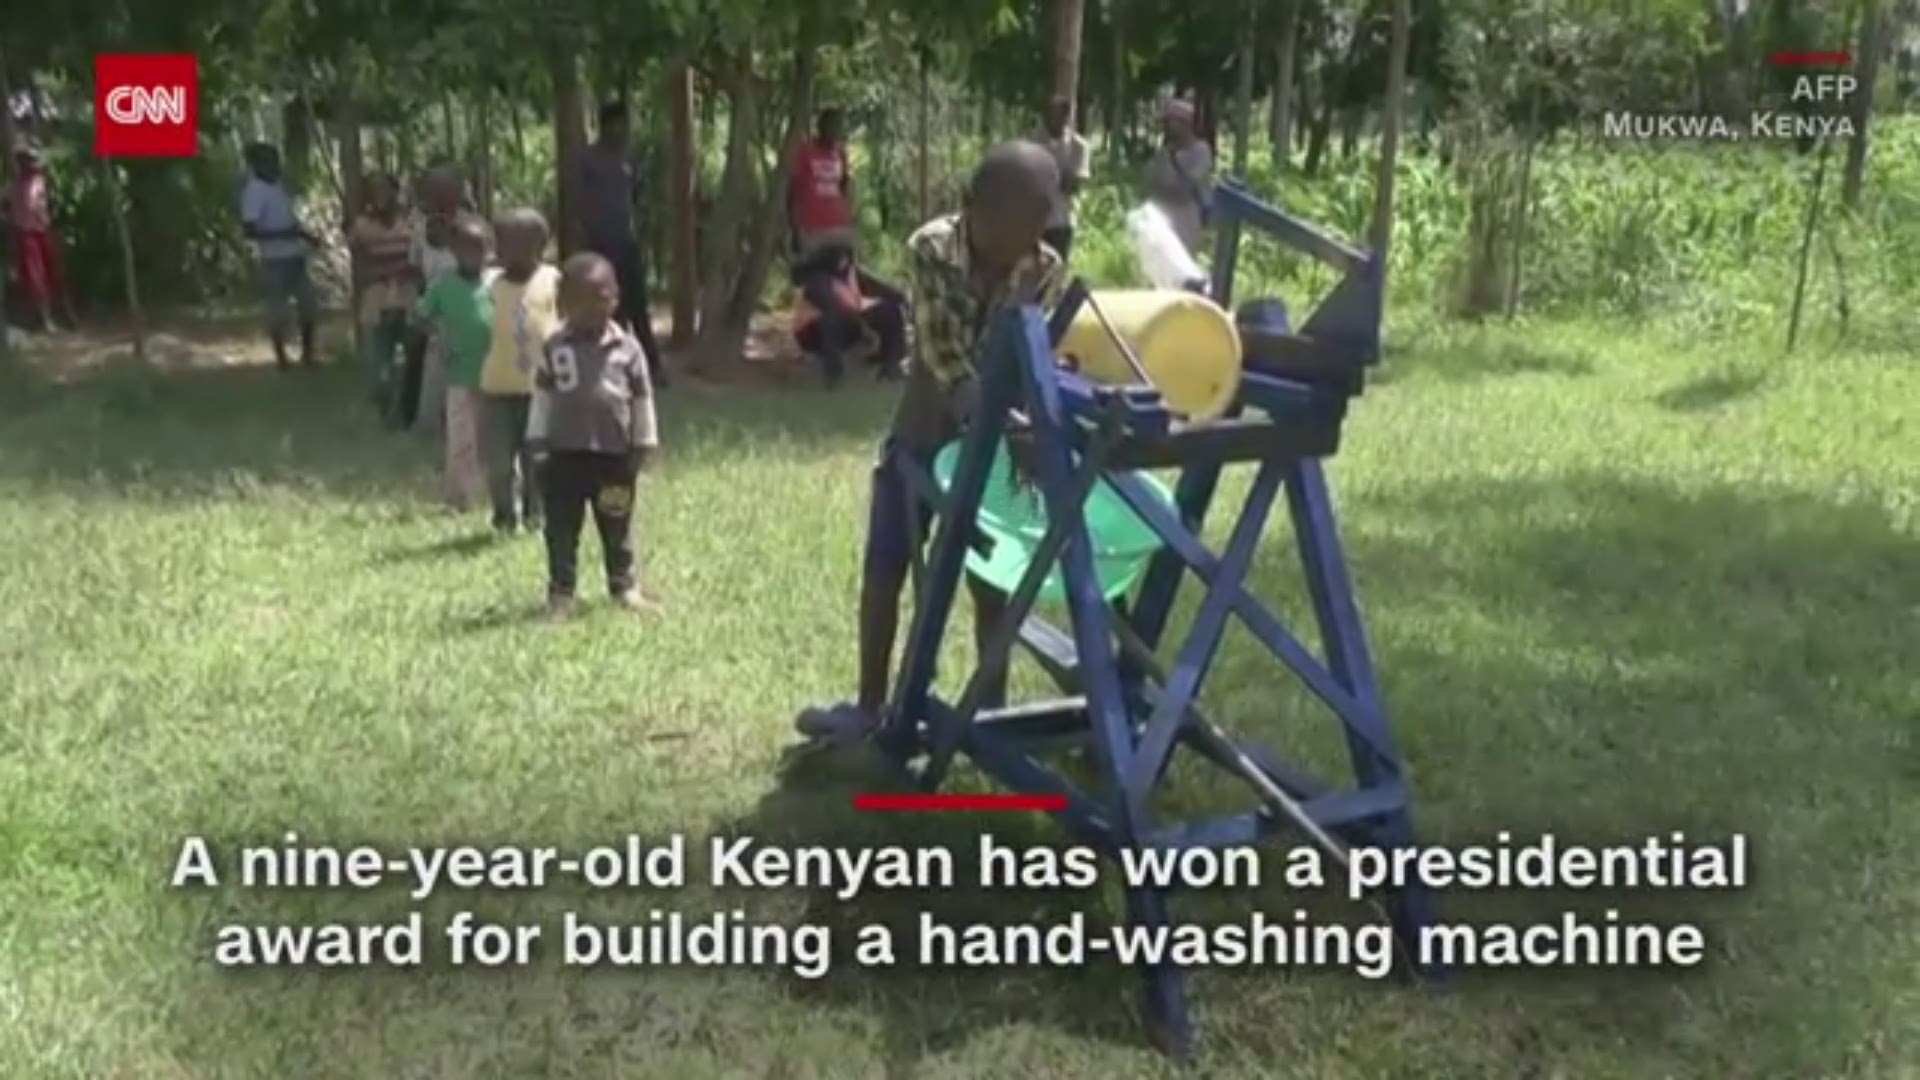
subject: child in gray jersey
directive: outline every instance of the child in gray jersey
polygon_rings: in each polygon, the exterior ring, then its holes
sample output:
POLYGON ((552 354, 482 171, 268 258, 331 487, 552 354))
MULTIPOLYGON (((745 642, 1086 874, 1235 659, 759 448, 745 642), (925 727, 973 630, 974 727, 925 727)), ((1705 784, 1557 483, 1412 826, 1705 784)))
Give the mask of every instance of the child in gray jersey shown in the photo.
POLYGON ((647 353, 632 334, 613 318, 620 300, 614 267, 602 256, 584 252, 569 259, 562 269, 560 299, 563 327, 546 342, 535 376, 527 436, 529 446, 541 470, 549 570, 548 604, 551 615, 560 616, 570 611, 576 586, 578 540, 589 508, 601 540, 608 588, 618 606, 641 613, 655 607, 637 586, 632 528, 637 476, 659 444, 647 353))

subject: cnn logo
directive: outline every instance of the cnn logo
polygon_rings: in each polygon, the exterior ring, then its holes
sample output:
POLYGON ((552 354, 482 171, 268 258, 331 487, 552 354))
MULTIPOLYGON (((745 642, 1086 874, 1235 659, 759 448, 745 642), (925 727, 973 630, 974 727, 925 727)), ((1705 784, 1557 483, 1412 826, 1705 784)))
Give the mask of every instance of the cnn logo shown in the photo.
POLYGON ((183 86, 151 88, 121 85, 108 93, 105 104, 107 117, 116 124, 183 124, 187 118, 187 89, 183 86))
POLYGON ((198 148, 197 100, 198 80, 196 58, 189 54, 140 55, 119 54, 95 56, 95 153, 100 156, 192 156, 198 148))

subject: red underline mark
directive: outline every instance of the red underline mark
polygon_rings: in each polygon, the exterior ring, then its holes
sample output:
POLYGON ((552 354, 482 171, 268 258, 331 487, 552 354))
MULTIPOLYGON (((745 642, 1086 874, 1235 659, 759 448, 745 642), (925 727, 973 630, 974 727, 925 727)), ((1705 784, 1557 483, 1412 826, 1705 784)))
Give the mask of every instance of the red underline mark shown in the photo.
POLYGON ((1769 55, 1769 63, 1778 66, 1796 66, 1845 65, 1850 62, 1850 54, 1844 51, 1830 51, 1826 52, 1776 52, 1769 55))
POLYGON ((1067 801, 1065 794, 873 793, 861 793, 853 796, 854 809, 862 811, 1059 811, 1066 807, 1067 801))

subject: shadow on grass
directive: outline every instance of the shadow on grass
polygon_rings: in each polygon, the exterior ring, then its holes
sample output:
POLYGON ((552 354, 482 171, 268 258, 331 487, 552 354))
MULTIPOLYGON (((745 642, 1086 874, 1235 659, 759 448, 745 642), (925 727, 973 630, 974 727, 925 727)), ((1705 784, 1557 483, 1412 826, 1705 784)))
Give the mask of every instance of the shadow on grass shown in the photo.
POLYGON ((542 604, 525 603, 512 605, 504 604, 490 605, 474 611, 448 616, 447 629, 453 634, 492 634, 514 629, 539 625, 550 620, 545 608, 542 604))
POLYGON ((822 980, 794 980, 789 991, 796 999, 830 1009, 860 1008, 879 1026, 881 1045, 876 1051, 891 1075, 916 1075, 927 1059, 944 1055, 998 1027, 1043 1027, 1079 1038, 1147 1051, 1134 1015, 1140 981, 1106 963, 1072 971, 1038 965, 972 969, 921 960, 922 931, 930 924, 960 932, 970 927, 1008 925, 1059 926, 1083 911, 1096 927, 1113 919, 1099 891, 987 889, 977 881, 978 850, 984 834, 1003 847, 1021 849, 1065 843, 1040 815, 925 813, 876 815, 854 812, 851 798, 862 791, 901 790, 907 783, 870 747, 860 744, 789 761, 775 784, 752 813, 725 831, 790 845, 819 844, 855 848, 893 844, 951 851, 959 880, 954 888, 896 892, 869 890, 847 902, 826 889, 806 893, 799 922, 830 927, 836 943, 854 943, 864 926, 884 926, 890 931, 899 962, 892 969, 861 968, 847 954, 822 980))
MULTIPOLYGON (((1443 894, 1442 918, 1470 922, 1547 923, 1563 911, 1619 907, 1630 916, 1700 923, 1712 948, 1706 970, 1671 976, 1677 992, 1605 996, 1604 989, 1648 985, 1646 971, 1467 971, 1460 984, 1476 996, 1512 997, 1510 1026, 1550 1025, 1591 1039, 1679 1045, 1700 1037, 1741 1048, 1758 1076, 1832 1068, 1882 1021, 1887 970, 1870 958, 1896 952, 1897 886, 1860 890, 1861 878, 1899 878, 1909 865, 1886 818, 1909 795, 1920 750, 1910 725, 1920 706, 1906 660, 1920 578, 1920 547, 1876 506, 1838 506, 1802 495, 1722 486, 1692 491, 1592 474, 1539 483, 1431 484, 1345 506, 1349 556, 1390 715, 1413 781, 1415 826, 1428 843, 1484 843, 1504 829, 1523 839, 1550 832, 1568 843, 1627 844, 1680 831, 1696 842, 1748 835, 1758 884, 1743 892, 1443 894), (1769 1036, 1850 987, 1865 988, 1851 1007, 1826 1009, 1816 1035, 1799 1043, 1769 1036), (1829 971, 1817 987, 1783 972, 1829 971)), ((1239 708, 1240 726, 1299 748, 1332 779, 1350 781, 1336 721, 1322 709, 1239 708)), ((1211 686, 1257 700, 1282 668, 1265 656, 1239 649, 1221 659, 1211 686)), ((1300 596, 1284 531, 1271 541, 1256 572, 1262 595, 1300 596)))
POLYGON ((1567 377, 1589 376, 1597 370, 1598 360, 1595 352, 1584 347, 1541 340, 1518 341, 1511 336, 1472 334, 1457 337, 1451 334, 1441 346, 1418 349, 1403 362, 1396 361, 1392 378, 1379 380, 1384 383, 1416 373, 1448 380, 1463 380, 1522 375, 1545 375, 1567 377))
MULTIPOLYGON (((1390 713, 1411 765, 1432 775, 1422 787, 1471 795, 1472 815, 1445 814, 1456 826, 1471 830, 1584 824, 1573 811, 1584 804, 1652 826, 1667 821, 1675 803, 1624 798, 1613 806, 1609 791, 1664 781, 1687 787, 1715 827, 1752 829, 1765 824, 1778 782, 1804 783, 1798 749, 1775 758, 1748 726, 1758 713, 1804 737, 1814 725, 1832 728, 1812 749, 1863 770, 1858 781, 1894 779, 1884 743, 1899 727, 1885 707, 1912 688, 1899 660, 1920 587, 1920 547, 1875 506, 1838 506, 1801 495, 1721 487, 1686 491, 1592 474, 1549 482, 1432 484, 1343 506, 1348 557, 1390 713), (1780 777, 1726 776, 1713 788, 1696 769, 1708 763, 1785 769, 1780 777), (1548 770, 1533 781, 1512 772, 1526 761, 1548 770), (1472 776, 1503 777, 1499 784, 1473 785, 1472 776), (1391 533, 1367 527, 1375 520, 1395 522, 1391 533)), ((1257 593, 1302 602, 1293 552, 1279 529, 1255 567, 1257 593)), ((1249 648, 1225 652, 1210 687, 1245 692, 1283 668, 1249 648)), ((1330 764, 1344 768, 1344 748, 1334 744, 1330 764)), ((1310 623, 1296 626, 1305 641, 1318 640, 1310 623)))
POLYGON ((494 530, 488 529, 484 531, 446 537, 421 545, 408 545, 392 548, 379 555, 375 561, 377 565, 393 565, 444 560, 454 560, 472 558, 503 545, 507 540, 494 530))
POLYGON ((1655 403, 1671 411, 1685 413, 1710 411, 1752 395, 1765 384, 1765 376, 1758 371, 1723 371, 1704 375, 1664 391, 1655 397, 1655 403))
MULTIPOLYGON (((435 487, 438 462, 425 439, 382 429, 361 397, 355 370, 345 363, 283 373, 263 364, 172 370, 138 364, 128 359, 57 381, 21 364, 0 371, 0 477, 61 492, 106 490, 125 497, 217 496, 271 486, 347 500, 425 502, 435 487)), ((895 391, 882 387, 850 387, 839 393, 751 386, 704 386, 684 379, 661 397, 666 467, 678 470, 728 469, 744 454, 761 453, 800 459, 849 451, 878 441, 895 391)))

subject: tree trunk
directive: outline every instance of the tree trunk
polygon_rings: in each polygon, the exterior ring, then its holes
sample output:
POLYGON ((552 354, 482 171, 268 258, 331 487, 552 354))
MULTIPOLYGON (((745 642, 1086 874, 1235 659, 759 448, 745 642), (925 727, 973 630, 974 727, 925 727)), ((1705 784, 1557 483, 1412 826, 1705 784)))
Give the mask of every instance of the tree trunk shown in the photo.
POLYGON ((1276 75, 1272 98, 1273 106, 1270 132, 1275 165, 1284 168, 1290 165, 1292 151, 1294 88, 1299 16, 1299 0, 1281 0, 1280 27, 1276 75))
POLYGON ((443 135, 446 157, 457 162, 461 158, 457 144, 452 92, 443 92, 441 99, 443 135))
POLYGON ((1234 151, 1234 172, 1245 178, 1250 164, 1252 125, 1253 96, 1259 25, 1257 1, 1247 5, 1243 30, 1244 35, 1237 56, 1237 80, 1233 119, 1234 151))
POLYGON ((1703 0, 1712 33, 1704 51, 1698 58, 1698 72, 1701 83, 1700 94, 1704 108, 1715 114, 1731 118, 1736 114, 1736 97, 1731 52, 1729 15, 1723 6, 1724 0, 1703 0))
POLYGON ((728 97, 728 134, 726 154, 719 187, 711 213, 706 217, 704 243, 700 258, 701 286, 693 365, 698 370, 713 370, 721 360, 730 359, 736 337, 727 324, 748 235, 753 224, 754 196, 753 173, 763 94, 758 75, 753 69, 752 46, 747 46, 738 58, 725 58, 718 70, 719 89, 728 97))
POLYGON ((723 172, 721 196, 710 224, 700 322, 694 348, 695 366, 707 370, 740 354, 785 225, 785 201, 780 169, 786 158, 784 151, 804 135, 811 112, 817 51, 805 37, 793 54, 788 100, 789 111, 778 137, 778 150, 758 192, 755 187, 756 165, 761 164, 762 90, 748 63, 736 64, 727 164, 723 172))
POLYGON ((334 137, 338 164, 336 183, 343 202, 342 208, 346 221, 350 223, 357 217, 364 195, 364 150, 362 145, 359 108, 351 93, 337 93, 333 106, 336 128, 334 137))
POLYGON ((287 105, 288 115, 294 115, 293 110, 298 109, 298 125, 305 148, 303 152, 309 171, 313 157, 319 156, 323 174, 338 203, 345 227, 350 227, 359 206, 359 177, 346 172, 344 162, 328 148, 325 127, 319 119, 310 96, 304 91, 287 105))
POLYGON ((1386 101, 1382 117, 1381 147, 1369 243, 1380 262, 1383 290, 1386 278, 1394 216, 1394 200, 1398 145, 1405 103, 1405 73, 1411 25, 1410 0, 1393 0, 1386 101))
POLYGON ((1730 3, 1727 15, 1731 102, 1737 116, 1745 116, 1754 97, 1756 62, 1762 58, 1755 57, 1752 42, 1752 26, 1757 3, 1730 3))
POLYGON ((140 300, 137 280, 135 251, 127 208, 123 203, 117 163, 112 158, 105 158, 101 163, 107 196, 122 256, 122 265, 132 336, 132 351, 135 359, 145 361, 145 339, 144 318, 140 300))
POLYGON ((916 153, 918 212, 917 220, 923 222, 931 216, 929 122, 931 94, 930 89, 930 60, 927 47, 922 43, 918 48, 918 95, 916 125, 916 153))
POLYGON ((1317 175, 1331 136, 1334 110, 1333 95, 1323 86, 1319 92, 1322 100, 1317 103, 1318 107, 1309 125, 1308 136, 1303 171, 1308 177, 1317 175))
POLYGON ((1531 202, 1531 171, 1538 138, 1537 117, 1527 132, 1518 181, 1519 188, 1512 256, 1506 300, 1505 318, 1512 320, 1517 314, 1523 281, 1522 272, 1531 202))
POLYGON ((402 123, 393 128, 394 136, 387 148, 387 153, 382 170, 396 175, 412 172, 417 159, 412 137, 412 128, 410 124, 402 123))
POLYGON ((738 351, 762 297, 775 254, 782 247, 781 238, 787 231, 786 191, 783 171, 789 149, 803 139, 811 126, 818 53, 809 33, 801 42, 790 73, 788 100, 789 110, 772 165, 766 174, 755 232, 745 256, 745 262, 729 311, 729 328, 735 333, 734 348, 738 351))
POLYGON ((675 349, 684 349, 694 341, 697 309, 697 227, 695 193, 697 165, 694 126, 694 79, 691 64, 682 61, 669 72, 671 141, 669 157, 669 187, 673 219, 671 296, 672 318, 671 343, 675 349))
POLYGON ((1795 348, 1800 331, 1802 308, 1813 240, 1820 216, 1821 203, 1831 144, 1829 140, 1822 137, 1816 166, 1812 181, 1797 268, 1796 282, 1792 298, 1786 348, 1789 353, 1795 348))
POLYGON ((1110 107, 1107 119, 1107 133, 1109 157, 1116 172, 1125 164, 1127 136, 1127 117, 1129 113, 1127 57, 1125 42, 1125 0, 1106 0, 1109 29, 1110 65, 1110 107))
POLYGON ((476 181, 476 197, 482 215, 491 221, 494 213, 496 171, 491 122, 491 89, 483 84, 476 94, 473 140, 476 181))
POLYGON ((525 174, 530 156, 523 121, 521 103, 511 94, 507 94, 502 97, 508 113, 512 132, 516 179, 525 174))
POLYGON ((1053 96, 1064 97, 1077 108, 1085 5, 1083 0, 1053 0, 1054 17, 1051 83, 1053 96))
POLYGON ((574 167, 586 145, 583 95, 578 53, 565 33, 553 36, 550 62, 553 86, 556 186, 557 199, 555 233, 558 239, 560 256, 564 259, 580 246, 578 215, 577 171, 574 167))
POLYGON ((282 108, 282 124, 284 133, 282 156, 285 174, 296 190, 305 183, 310 174, 313 141, 312 104, 305 87, 301 87, 297 92, 282 108))
POLYGON ((1355 154, 1359 146, 1361 133, 1365 118, 1364 112, 1358 108, 1347 108, 1340 111, 1340 154, 1343 159, 1350 158, 1355 154))
POLYGON ((1858 208, 1869 147, 1869 133, 1875 87, 1877 81, 1880 56, 1884 49, 1883 28, 1888 24, 1876 0, 1866 0, 1856 53, 1858 87, 1850 107, 1853 131, 1848 145, 1842 184, 1842 203, 1850 211, 1858 208))
POLYGON ((893 202, 893 178, 891 149, 893 138, 893 127, 889 110, 880 110, 874 117, 868 132, 869 162, 871 176, 868 183, 882 232, 891 233, 894 225, 893 202))

